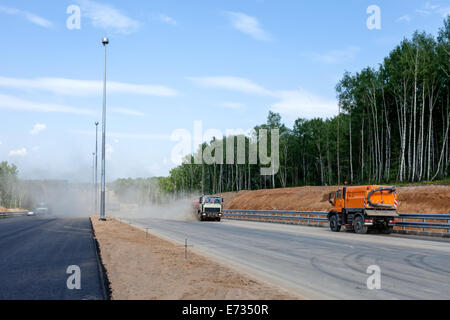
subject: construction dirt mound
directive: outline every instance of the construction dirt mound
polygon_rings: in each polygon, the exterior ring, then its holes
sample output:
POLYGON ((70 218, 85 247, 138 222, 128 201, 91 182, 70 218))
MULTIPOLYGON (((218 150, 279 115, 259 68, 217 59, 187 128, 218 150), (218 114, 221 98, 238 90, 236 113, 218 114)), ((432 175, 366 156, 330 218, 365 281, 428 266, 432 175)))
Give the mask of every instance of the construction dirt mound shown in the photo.
POLYGON ((0 212, 22 212, 27 210, 20 209, 14 208, 16 209, 8 209, 4 207, 0 206, 0 212))
MULTIPOLYGON (((330 206, 328 202, 328 194, 335 191, 338 188, 334 186, 323 187, 309 186, 301 187, 277 189, 269 189, 250 191, 230 192, 223 194, 225 209, 258 210, 281 210, 304 211, 327 211, 330 206)), ((413 186, 397 187, 399 199, 399 212, 404 213, 450 213, 450 185, 432 185, 428 186, 413 186)))

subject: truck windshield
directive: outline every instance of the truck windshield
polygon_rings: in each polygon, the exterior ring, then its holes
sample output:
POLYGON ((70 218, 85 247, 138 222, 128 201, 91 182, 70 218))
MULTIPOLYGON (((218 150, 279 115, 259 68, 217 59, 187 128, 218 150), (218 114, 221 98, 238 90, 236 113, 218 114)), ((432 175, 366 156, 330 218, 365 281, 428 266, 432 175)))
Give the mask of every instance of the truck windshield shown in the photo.
POLYGON ((206 198, 205 201, 205 203, 218 204, 222 203, 221 202, 221 199, 219 198, 206 198))

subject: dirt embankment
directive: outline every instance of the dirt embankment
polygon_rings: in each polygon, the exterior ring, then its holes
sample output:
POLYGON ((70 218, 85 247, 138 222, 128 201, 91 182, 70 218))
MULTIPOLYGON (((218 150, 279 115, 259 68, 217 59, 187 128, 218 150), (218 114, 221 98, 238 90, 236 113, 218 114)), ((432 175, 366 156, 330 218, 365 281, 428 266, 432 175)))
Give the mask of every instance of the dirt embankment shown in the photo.
MULTIPOLYGON (((329 209, 328 194, 335 191, 338 187, 323 187, 308 186, 304 187, 277 189, 272 189, 249 191, 231 192, 223 194, 225 209, 260 210, 283 210, 306 211, 325 211, 329 209)), ((431 186, 412 186, 398 187, 397 190, 399 197, 399 212, 406 213, 450 213, 450 185, 433 185, 431 186)))
POLYGON ((101 222, 96 219, 91 219, 94 227, 96 237, 99 242, 102 260, 107 271, 112 291, 112 299, 119 300, 204 300, 235 300, 299 299, 299 297, 290 294, 276 287, 251 278, 223 265, 197 254, 189 252, 186 260, 183 246, 179 246, 151 235, 146 236, 144 232, 113 219, 106 222, 101 222))
POLYGON ((1 206, 0 207, 0 212, 25 212, 26 210, 16 208, 12 209, 8 209, 1 206))

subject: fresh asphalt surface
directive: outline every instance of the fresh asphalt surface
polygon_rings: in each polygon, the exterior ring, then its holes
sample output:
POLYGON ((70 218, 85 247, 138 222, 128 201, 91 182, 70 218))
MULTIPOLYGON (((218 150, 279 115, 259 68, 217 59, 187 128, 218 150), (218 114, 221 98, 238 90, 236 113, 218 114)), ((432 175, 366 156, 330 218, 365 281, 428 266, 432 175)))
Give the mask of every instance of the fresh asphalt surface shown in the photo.
POLYGON ((348 232, 334 233, 325 228, 227 220, 221 222, 173 221, 149 219, 126 219, 139 228, 150 228, 149 232, 181 244, 187 239, 193 250, 209 255, 231 265, 236 269, 287 289, 305 298, 318 299, 450 299, 450 242, 443 240, 406 238, 393 235, 359 235, 348 232), (367 285, 367 268, 373 264, 381 268, 381 290, 368 290, 367 285))
POLYGON ((99 274, 99 269, 91 226, 88 218, 76 219, 45 219, 34 215, 34 217, 17 217, 0 219, 0 300, 58 300, 105 299, 99 274), (67 266, 76 265, 81 268, 81 290, 69 290, 66 283, 70 274, 66 274, 67 266))

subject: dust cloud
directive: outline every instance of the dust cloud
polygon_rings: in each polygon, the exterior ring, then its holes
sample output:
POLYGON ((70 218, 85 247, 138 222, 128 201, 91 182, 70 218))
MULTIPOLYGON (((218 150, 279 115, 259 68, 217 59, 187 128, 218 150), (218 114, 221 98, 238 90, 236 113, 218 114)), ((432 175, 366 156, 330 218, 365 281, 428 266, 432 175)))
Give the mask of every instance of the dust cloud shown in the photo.
POLYGON ((88 217, 92 214, 94 207, 94 191, 91 184, 84 183, 72 183, 62 180, 29 180, 26 184, 24 207, 29 210, 36 212, 38 207, 48 207, 48 213, 37 213, 37 215, 47 218, 73 218, 88 217))
MULTIPOLYGON (((156 180, 150 179, 123 179, 122 184, 119 180, 107 183, 105 195, 106 208, 105 213, 107 217, 111 216, 121 218, 145 219, 145 218, 184 221, 197 221, 194 201, 199 198, 197 193, 183 193, 179 192, 175 194, 168 193, 161 190, 156 180)), ((66 180, 20 180, 20 193, 16 193, 21 200, 16 202, 20 208, 34 212, 39 216, 46 218, 77 218, 95 216, 99 215, 100 209, 100 187, 97 191, 97 207, 95 207, 96 192, 92 183, 77 183, 66 180), (49 212, 38 212, 37 207, 47 207, 49 212)))
POLYGON ((55 218, 75 218, 88 217, 92 214, 93 205, 92 199, 89 192, 85 190, 81 190, 77 188, 72 188, 70 192, 60 195, 54 194, 50 194, 48 199, 46 203, 49 208, 49 216, 55 218))
POLYGON ((178 191, 174 193, 162 190, 158 178, 145 178, 131 179, 119 179, 108 185, 106 215, 125 219, 129 218, 136 219, 156 219, 186 221, 193 221, 197 220, 194 202, 198 197, 198 193, 194 192, 190 193, 178 191))
POLYGON ((194 209, 192 197, 182 197, 180 198, 167 198, 164 203, 154 203, 152 204, 148 203, 141 207, 135 205, 125 204, 120 204, 120 210, 116 212, 111 212, 112 215, 119 218, 144 219, 148 218, 153 219, 184 221, 195 221, 197 220, 194 209))

